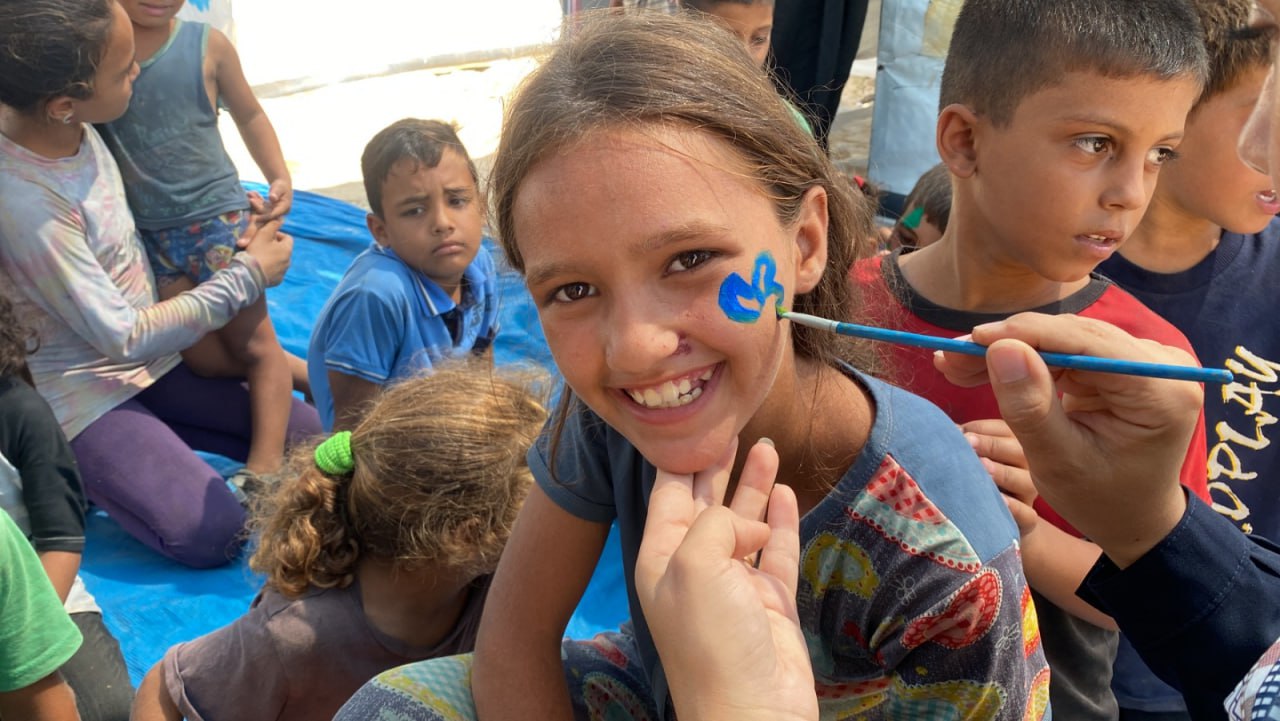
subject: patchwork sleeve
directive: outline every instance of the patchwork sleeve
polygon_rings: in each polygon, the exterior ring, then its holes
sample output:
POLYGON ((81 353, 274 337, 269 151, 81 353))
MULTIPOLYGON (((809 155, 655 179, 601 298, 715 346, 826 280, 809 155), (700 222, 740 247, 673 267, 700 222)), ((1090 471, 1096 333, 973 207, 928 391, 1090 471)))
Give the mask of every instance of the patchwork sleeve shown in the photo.
MULTIPOLYGON (((7 208, 22 208, 21 212, 0 213, 0 235, 5 241, 0 260, 25 295, 108 358, 119 363, 139 362, 185 349, 209 332, 223 326, 239 311, 260 298, 266 280, 256 260, 246 252, 236 253, 230 266, 196 288, 165 302, 139 306, 129 301, 90 245, 89 230, 78 209, 57 194, 32 184, 21 184, 19 197, 5 199, 7 208)), ((147 272, 139 247, 136 261, 129 251, 105 262, 136 263, 136 267, 114 269, 123 272, 147 272)), ((140 242, 135 238, 116 241, 120 246, 140 242)))
MULTIPOLYGON (((890 720, 943 718, 1011 721, 1046 717, 1049 674, 1040 644, 1034 608, 1012 534, 1006 548, 984 559, 963 532, 891 457, 887 457, 868 485, 805 546, 802 556, 799 601, 814 664, 824 716, 890 720)), ((999 529, 1010 523, 993 509, 988 522, 999 529)))

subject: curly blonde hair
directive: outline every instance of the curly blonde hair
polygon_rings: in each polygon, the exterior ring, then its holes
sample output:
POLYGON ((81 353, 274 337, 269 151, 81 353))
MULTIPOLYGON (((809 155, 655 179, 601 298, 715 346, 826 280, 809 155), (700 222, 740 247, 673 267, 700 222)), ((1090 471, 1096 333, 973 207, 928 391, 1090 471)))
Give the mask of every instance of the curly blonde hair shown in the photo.
POLYGON ((533 480, 525 456, 548 415, 531 376, 500 372, 483 362, 473 362, 438 367, 429 374, 385 388, 350 437, 354 469, 347 474, 329 474, 314 465, 314 445, 294 451, 279 485, 257 504, 249 527, 260 536, 250 567, 267 576, 267 584, 286 596, 296 597, 309 588, 348 587, 361 557, 376 557, 406 567, 425 562, 438 563, 478 576, 492 571, 509 535, 512 524, 533 480))

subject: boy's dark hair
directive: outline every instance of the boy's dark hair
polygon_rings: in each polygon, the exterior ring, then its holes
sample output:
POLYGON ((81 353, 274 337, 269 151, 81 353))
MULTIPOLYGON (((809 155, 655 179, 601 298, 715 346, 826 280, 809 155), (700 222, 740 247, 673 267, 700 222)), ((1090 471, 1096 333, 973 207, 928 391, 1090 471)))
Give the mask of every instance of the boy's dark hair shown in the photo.
POLYGON ((12 301, 0 292, 0 378, 22 375, 26 379, 24 372, 27 367, 26 357, 37 349, 36 335, 32 329, 25 325, 15 311, 12 301))
POLYGON ((918 180, 904 202, 903 207, 909 209, 919 206, 923 208, 924 217, 940 231, 945 231, 949 221, 952 198, 951 178, 949 169, 945 164, 939 163, 924 173, 918 180))
POLYGON ((1247 26, 1251 11, 1251 0, 1192 0, 1200 21, 1209 64, 1208 80, 1197 103, 1201 103, 1220 93, 1230 89, 1247 73, 1254 70, 1267 68, 1270 61, 1271 42, 1265 33, 1239 33, 1241 29, 1247 26))
POLYGON ((1197 17, 1188 0, 966 0, 957 18, 941 81, 940 108, 962 103, 1000 127, 1008 123, 1022 99, 1059 81, 1067 73, 1077 71, 1119 78, 1143 75, 1164 80, 1187 74, 1203 85, 1208 75, 1208 65, 1197 17))
POLYGON ((114 0, 8 0, 0 3, 0 103, 25 113, 33 110, 43 101, 60 95, 85 100, 93 94, 92 81, 106 50, 114 17, 114 0))
POLYGON ((394 123, 380 131, 366 145, 361 158, 362 175, 370 210, 379 217, 383 218, 382 192, 385 181, 394 165, 404 159, 409 159, 431 169, 438 165, 446 148, 451 149, 465 159, 473 181, 479 189, 479 178, 475 165, 458 137, 454 126, 440 121, 405 118, 394 123))

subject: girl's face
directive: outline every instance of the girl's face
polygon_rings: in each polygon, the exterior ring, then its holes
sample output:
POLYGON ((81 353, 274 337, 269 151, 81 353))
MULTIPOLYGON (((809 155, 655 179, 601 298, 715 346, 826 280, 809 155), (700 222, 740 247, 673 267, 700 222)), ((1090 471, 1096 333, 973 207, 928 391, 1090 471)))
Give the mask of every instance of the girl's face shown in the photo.
POLYGON ((600 130, 537 163, 521 183, 513 204, 513 224, 529 287, 552 353, 569 386, 594 411, 631 441, 651 463, 678 474, 699 471, 717 460, 766 400, 779 374, 795 374, 789 324, 778 321, 770 305, 754 323, 731 322, 717 301, 721 284, 730 273, 750 280, 761 253, 772 254, 788 308, 793 294, 814 288, 826 263, 826 194, 820 187, 807 191, 799 219, 788 228, 779 223, 773 205, 729 145, 705 133, 667 126, 651 126, 642 130, 600 130))
POLYGON ((113 3, 113 20, 106 48, 93 79, 93 95, 87 99, 71 99, 70 104, 73 118, 81 122, 92 123, 105 123, 117 119, 127 110, 132 92, 132 84, 139 71, 135 58, 135 52, 132 26, 123 8, 117 3, 113 3))

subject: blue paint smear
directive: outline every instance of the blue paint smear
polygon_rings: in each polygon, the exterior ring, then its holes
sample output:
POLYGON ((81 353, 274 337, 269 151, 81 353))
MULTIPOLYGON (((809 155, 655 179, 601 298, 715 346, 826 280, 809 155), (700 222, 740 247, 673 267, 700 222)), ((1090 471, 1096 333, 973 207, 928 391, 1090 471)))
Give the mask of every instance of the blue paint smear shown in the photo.
POLYGON ((195 8, 200 11, 205 11, 209 10, 211 4, 211 0, 189 0, 189 3, 195 8))
POLYGON ((750 283, 737 273, 733 273, 726 277, 720 288, 718 301, 721 308, 731 320, 741 323, 755 323, 761 316, 764 309, 770 307, 768 301, 770 297, 776 296, 775 307, 783 302, 785 291, 782 285, 776 280, 777 268, 776 263, 770 252, 766 251, 757 256, 750 283))

